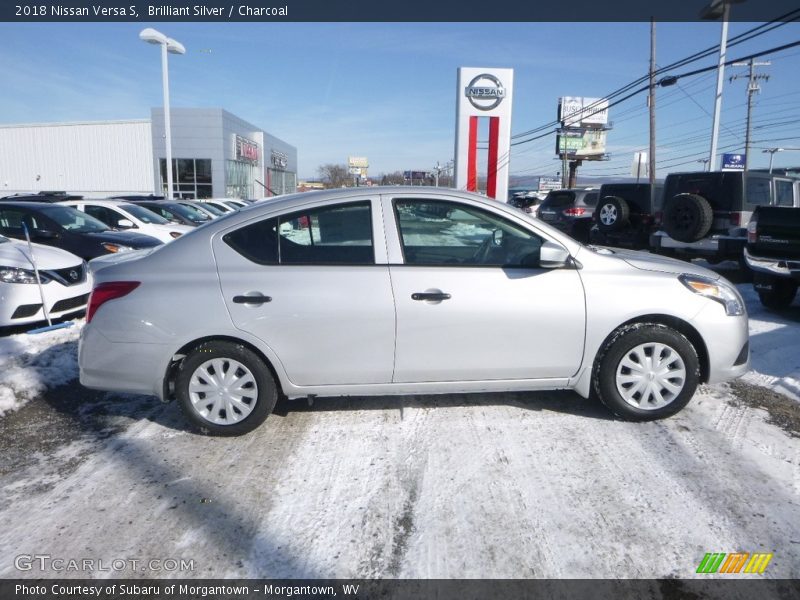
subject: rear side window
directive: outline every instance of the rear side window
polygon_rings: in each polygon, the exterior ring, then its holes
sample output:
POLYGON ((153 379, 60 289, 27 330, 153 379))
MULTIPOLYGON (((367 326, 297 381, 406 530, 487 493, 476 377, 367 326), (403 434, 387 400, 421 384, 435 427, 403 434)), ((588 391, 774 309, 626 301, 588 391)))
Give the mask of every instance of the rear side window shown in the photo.
POLYGON ((225 235, 223 240, 235 250, 251 261, 265 265, 288 264, 305 265, 371 265, 375 263, 370 204, 368 201, 327 207, 293 213, 257 222, 225 235))
POLYGON ((792 207, 794 202, 794 189, 793 182, 788 180, 775 180, 775 203, 779 206, 783 206, 792 207))
POLYGON ((770 180, 765 178, 752 177, 748 177, 746 183, 746 198, 748 204, 759 205, 770 205, 770 180))

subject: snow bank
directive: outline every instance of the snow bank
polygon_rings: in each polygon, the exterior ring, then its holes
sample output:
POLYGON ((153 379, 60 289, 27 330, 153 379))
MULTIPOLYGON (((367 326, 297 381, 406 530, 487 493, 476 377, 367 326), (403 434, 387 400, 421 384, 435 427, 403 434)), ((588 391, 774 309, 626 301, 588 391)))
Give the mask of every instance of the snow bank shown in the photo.
POLYGON ((38 334, 21 334, 0 338, 0 416, 9 411, 18 409, 29 400, 37 397, 48 389, 68 382, 78 377, 77 350, 77 343, 84 320, 80 319, 71 327, 38 334))

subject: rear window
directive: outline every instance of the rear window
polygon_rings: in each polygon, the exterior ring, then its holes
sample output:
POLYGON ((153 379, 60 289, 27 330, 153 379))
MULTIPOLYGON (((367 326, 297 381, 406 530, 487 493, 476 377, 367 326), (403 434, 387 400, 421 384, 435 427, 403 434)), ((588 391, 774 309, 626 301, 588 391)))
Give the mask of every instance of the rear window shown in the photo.
POLYGON ((700 195, 709 201, 714 210, 742 210, 742 199, 744 195, 743 184, 743 174, 739 172, 713 172, 711 173, 697 173, 675 174, 668 176, 665 183, 665 199, 671 198, 678 194, 685 193, 700 195))
POLYGON ((550 192, 542 204, 543 207, 552 208, 560 208, 569 206, 574 203, 575 196, 573 192, 550 192))

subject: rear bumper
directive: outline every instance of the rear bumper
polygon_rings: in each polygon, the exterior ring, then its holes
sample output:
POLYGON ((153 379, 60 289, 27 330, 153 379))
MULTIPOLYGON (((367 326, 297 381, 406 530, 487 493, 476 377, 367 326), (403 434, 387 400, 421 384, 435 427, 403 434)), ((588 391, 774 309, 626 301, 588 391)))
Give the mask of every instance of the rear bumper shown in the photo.
POLYGON ((780 277, 789 278, 800 281, 800 259, 766 257, 754 256, 745 247, 744 254, 748 267, 754 271, 780 277))
POLYGON ((82 330, 78 349, 79 377, 80 384, 87 388, 150 395, 161 397, 163 392, 162 385, 166 367, 164 356, 169 355, 169 349, 166 345, 149 343, 119 343, 110 341, 91 324, 87 324, 82 330))
POLYGON ((741 256, 746 244, 746 238, 735 236, 724 236, 720 235, 708 237, 697 241, 688 243, 675 240, 663 232, 658 232, 650 235, 650 247, 656 250, 663 249, 668 249, 699 256, 715 256, 721 258, 737 259, 741 256))

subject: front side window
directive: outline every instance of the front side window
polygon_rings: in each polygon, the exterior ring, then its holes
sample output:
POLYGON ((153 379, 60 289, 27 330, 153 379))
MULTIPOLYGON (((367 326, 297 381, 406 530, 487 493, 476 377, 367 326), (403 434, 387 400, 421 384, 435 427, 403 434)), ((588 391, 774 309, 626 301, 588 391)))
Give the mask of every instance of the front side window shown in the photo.
POLYGON ((419 199, 397 199, 395 203, 395 211, 406 265, 445 266, 489 266, 513 268, 538 268, 540 250, 543 240, 531 232, 493 213, 471 206, 442 201, 419 199))
POLYGON ((375 264, 370 202, 361 202, 300 211, 251 224, 225 235, 223 240, 235 250, 251 261, 266 265, 282 264, 309 265, 370 265, 375 264))

